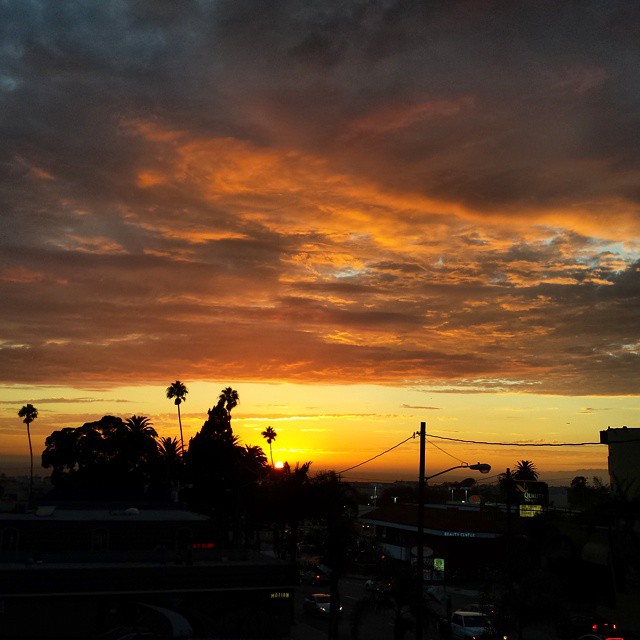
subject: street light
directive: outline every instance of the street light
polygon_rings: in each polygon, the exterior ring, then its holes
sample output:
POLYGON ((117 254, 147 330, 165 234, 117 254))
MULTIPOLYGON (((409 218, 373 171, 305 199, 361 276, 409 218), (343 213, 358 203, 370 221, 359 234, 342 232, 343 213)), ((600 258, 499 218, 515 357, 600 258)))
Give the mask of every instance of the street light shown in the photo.
POLYGON ((446 473, 455 469, 466 468, 485 474, 491 470, 491 465, 484 463, 479 463, 472 465, 464 464, 455 466, 425 478, 425 455, 426 433, 426 423, 421 421, 420 438, 420 452, 418 498, 417 547, 417 594, 418 598, 417 602, 416 631, 416 640, 422 640, 423 636, 422 606, 423 586, 424 544, 424 501, 425 485, 426 481, 446 473))
POLYGON ((426 481, 444 474, 455 469, 466 468, 473 470, 478 471, 483 474, 488 474, 491 470, 491 465, 485 463, 481 463, 477 463, 472 465, 467 464, 457 465, 432 475, 425 478, 425 482, 426 481))

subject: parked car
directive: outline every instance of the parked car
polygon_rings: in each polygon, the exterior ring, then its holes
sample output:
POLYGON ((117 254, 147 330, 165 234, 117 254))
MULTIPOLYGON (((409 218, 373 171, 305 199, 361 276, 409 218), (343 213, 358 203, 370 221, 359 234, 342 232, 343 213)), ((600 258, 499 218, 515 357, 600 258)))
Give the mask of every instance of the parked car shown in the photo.
POLYGON ((475 640, 485 635, 489 635, 492 631, 492 628, 489 619, 485 614, 476 611, 458 610, 452 614, 451 621, 451 630, 452 638, 458 640, 475 640))
MULTIPOLYGON (((323 617, 328 617, 330 613, 330 594, 317 593, 315 594, 311 594, 305 597, 303 601, 303 611, 308 614, 323 617)), ((340 604, 339 611, 341 612, 343 607, 340 604)))

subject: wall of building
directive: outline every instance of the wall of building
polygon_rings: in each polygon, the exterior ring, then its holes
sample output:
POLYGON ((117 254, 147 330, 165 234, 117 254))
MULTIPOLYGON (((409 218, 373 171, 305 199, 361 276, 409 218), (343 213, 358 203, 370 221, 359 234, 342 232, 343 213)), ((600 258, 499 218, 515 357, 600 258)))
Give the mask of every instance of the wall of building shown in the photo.
POLYGON ((608 466, 611 486, 620 488, 629 498, 640 495, 640 428, 623 428, 610 428, 600 432, 600 439, 602 443, 608 445, 608 466))

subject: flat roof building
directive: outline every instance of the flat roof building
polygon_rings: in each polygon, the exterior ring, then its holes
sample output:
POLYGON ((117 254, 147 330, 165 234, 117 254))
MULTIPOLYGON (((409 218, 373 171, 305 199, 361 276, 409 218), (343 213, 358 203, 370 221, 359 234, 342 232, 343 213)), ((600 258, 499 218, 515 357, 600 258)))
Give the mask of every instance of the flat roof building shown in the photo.
POLYGON ((640 495, 640 428, 629 428, 625 426, 621 428, 608 428, 600 432, 600 443, 608 445, 608 468, 611 486, 616 487, 627 493, 628 498, 640 495))
POLYGON ((131 629, 145 637, 173 637, 162 630, 173 618, 173 624, 188 624, 199 637, 248 638, 256 637, 289 638, 293 614, 293 591, 298 579, 295 565, 260 555, 257 551, 224 549, 216 544, 212 519, 186 510, 111 505, 76 508, 45 506, 28 513, 0 513, 0 624, 3 640, 25 637, 44 640, 79 638, 113 638, 123 636, 131 629))

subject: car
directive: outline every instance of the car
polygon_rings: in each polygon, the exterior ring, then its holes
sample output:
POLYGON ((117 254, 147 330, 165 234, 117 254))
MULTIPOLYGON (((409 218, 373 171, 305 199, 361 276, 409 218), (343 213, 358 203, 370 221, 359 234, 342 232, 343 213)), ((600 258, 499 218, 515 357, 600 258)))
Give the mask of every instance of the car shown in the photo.
MULTIPOLYGON (((303 601, 303 609, 304 613, 321 617, 328 617, 330 613, 330 594, 316 593, 315 594, 311 594, 305 597, 303 601)), ((343 608, 341 604, 338 610, 341 612, 343 608)))
POLYGON ((451 630, 452 638, 459 640, 476 640, 482 636, 491 634, 492 628, 489 618, 481 612, 464 610, 456 610, 451 617, 451 630))
POLYGON ((381 594, 389 591, 391 587, 391 581, 387 579, 376 578, 372 578, 365 581, 365 589, 370 592, 381 594))

